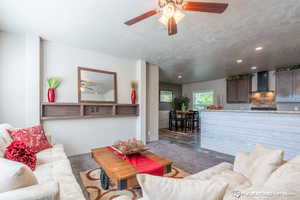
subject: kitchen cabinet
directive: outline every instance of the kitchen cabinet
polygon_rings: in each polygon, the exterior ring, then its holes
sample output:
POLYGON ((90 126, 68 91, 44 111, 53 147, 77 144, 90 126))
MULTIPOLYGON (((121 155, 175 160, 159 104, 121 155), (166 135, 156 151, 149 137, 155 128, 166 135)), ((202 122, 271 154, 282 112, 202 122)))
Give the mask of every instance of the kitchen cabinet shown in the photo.
POLYGON ((227 103, 249 103, 250 101, 250 96, 252 85, 252 79, 250 75, 242 75, 241 78, 233 80, 227 80, 227 103))
POLYGON ((293 70, 295 71, 281 72, 277 72, 276 75, 276 102, 300 102, 300 70, 293 70))

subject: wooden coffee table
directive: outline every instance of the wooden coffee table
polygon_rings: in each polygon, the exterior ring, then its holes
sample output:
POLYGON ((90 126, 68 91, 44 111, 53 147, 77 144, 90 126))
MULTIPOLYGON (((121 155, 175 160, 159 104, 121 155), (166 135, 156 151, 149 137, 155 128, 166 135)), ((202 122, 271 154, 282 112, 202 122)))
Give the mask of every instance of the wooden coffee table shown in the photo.
MULTIPOLYGON (((121 190, 136 186, 138 186, 138 183, 136 177, 138 173, 137 169, 135 168, 128 162, 119 157, 105 147, 93 149, 92 148, 91 153, 93 158, 96 162, 102 169, 100 175, 101 185, 103 189, 108 189, 110 184, 111 183, 116 184, 118 189, 121 190)), ((172 161, 161 157, 149 151, 146 151, 141 154, 147 157, 160 163, 164 168, 164 174, 171 172, 172 161)))

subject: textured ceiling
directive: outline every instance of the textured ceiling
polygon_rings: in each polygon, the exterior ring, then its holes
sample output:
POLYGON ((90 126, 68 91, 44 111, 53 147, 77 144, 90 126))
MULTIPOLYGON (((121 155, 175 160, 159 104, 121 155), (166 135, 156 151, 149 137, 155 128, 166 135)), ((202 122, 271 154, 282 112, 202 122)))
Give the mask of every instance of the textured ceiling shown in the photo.
POLYGON ((90 49, 117 56, 136 59, 141 58, 149 62, 160 66, 160 77, 162 81, 168 82, 183 83, 215 79, 234 74, 250 72, 250 67, 255 65, 259 70, 270 69, 283 65, 300 63, 300 0, 213 0, 209 2, 229 2, 229 8, 222 15, 205 13, 185 12, 186 16, 178 26, 179 34, 169 37, 164 26, 158 22, 159 15, 155 16, 133 26, 129 27, 124 25, 123 22, 156 7, 156 0, 28 0, 24 1, 16 0, 0 0, 0 30, 15 32, 30 32, 41 35, 43 39, 60 42, 76 47, 90 49), (264 46, 263 50, 258 53, 253 50, 258 46, 264 46), (245 60, 241 65, 234 62, 239 58, 245 60), (183 75, 183 80, 176 79, 179 73, 183 75))

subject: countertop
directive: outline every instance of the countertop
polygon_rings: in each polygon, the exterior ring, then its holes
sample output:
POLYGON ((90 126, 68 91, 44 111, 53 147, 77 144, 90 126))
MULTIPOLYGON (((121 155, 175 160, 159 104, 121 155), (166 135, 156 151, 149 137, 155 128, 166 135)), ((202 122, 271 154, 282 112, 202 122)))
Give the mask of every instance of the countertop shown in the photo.
POLYGON ((300 114, 300 111, 269 111, 253 110, 204 110, 200 112, 232 112, 253 113, 267 113, 282 114, 300 114))

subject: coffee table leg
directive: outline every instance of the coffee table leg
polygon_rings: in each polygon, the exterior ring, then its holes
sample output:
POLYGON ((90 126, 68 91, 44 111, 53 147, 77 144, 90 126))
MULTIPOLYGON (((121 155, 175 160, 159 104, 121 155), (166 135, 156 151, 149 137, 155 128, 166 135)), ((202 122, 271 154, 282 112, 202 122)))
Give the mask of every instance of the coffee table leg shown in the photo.
POLYGON ((127 180, 126 179, 124 180, 119 180, 117 184, 118 189, 121 190, 127 189, 127 180))
POLYGON ((101 169, 100 175, 101 187, 106 190, 109 189, 110 181, 109 177, 108 177, 103 169, 101 169))

